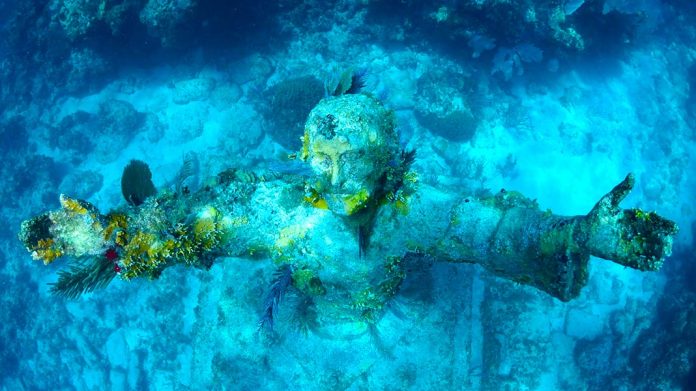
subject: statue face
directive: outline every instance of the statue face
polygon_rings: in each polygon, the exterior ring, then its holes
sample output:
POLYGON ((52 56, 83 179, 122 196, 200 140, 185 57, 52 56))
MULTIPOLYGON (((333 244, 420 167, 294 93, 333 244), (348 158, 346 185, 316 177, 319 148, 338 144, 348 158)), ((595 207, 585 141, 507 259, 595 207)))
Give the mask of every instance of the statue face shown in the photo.
POLYGON ((339 214, 350 215, 362 209, 374 194, 387 170, 387 164, 396 154, 398 147, 391 112, 385 109, 376 99, 363 95, 346 95, 323 100, 312 110, 306 123, 301 158, 309 163, 319 179, 316 189, 326 201, 330 209, 339 214))

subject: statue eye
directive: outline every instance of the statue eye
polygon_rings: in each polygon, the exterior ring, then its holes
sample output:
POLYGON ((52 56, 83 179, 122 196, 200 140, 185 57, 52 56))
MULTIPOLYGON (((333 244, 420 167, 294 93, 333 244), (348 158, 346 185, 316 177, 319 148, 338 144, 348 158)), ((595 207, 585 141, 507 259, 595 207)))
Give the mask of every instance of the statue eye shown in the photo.
POLYGON ((363 158, 366 154, 366 151, 361 149, 362 150, 357 150, 349 151, 340 156, 342 162, 353 161, 363 158))
POLYGON ((332 162, 329 156, 321 154, 322 155, 319 155, 315 156, 314 165, 320 169, 324 171, 330 171, 332 166, 332 162))

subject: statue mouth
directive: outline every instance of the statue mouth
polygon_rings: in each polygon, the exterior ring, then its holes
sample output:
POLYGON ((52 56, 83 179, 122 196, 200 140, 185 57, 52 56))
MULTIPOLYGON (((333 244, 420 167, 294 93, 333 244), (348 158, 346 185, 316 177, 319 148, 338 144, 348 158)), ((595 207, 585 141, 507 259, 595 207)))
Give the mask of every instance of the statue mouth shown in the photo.
POLYGON ((332 192, 324 197, 328 203, 329 209, 341 215, 350 216, 366 208, 368 205, 370 198, 370 194, 366 189, 362 189, 355 192, 340 192, 342 193, 332 192))

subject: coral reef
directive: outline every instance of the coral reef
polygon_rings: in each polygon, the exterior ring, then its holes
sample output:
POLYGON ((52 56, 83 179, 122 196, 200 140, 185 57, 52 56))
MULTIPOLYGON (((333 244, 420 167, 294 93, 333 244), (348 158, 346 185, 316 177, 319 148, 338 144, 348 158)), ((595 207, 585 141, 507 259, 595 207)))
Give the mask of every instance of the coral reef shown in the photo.
POLYGON ((141 22, 147 27, 148 31, 151 35, 160 39, 163 46, 170 46, 175 44, 177 33, 177 26, 186 20, 196 6, 196 0, 148 0, 144 7, 140 11, 139 17, 141 22))
POLYGON ((307 116, 312 109, 324 96, 324 87, 321 81, 312 76, 301 76, 284 80, 271 86, 263 92, 263 102, 261 110, 267 122, 266 131, 276 141, 288 150, 295 151, 300 150, 302 131, 307 116))
POLYGON ((192 79, 182 80, 174 83, 174 87, 173 102, 177 104, 186 104, 192 101, 197 101, 207 99, 215 89, 216 85, 214 79, 206 78, 196 78, 192 79))
POLYGON ((418 91, 416 97, 414 114, 419 123, 433 134, 441 136, 450 141, 461 142, 469 141, 475 134, 478 124, 478 114, 472 102, 476 92, 472 90, 473 86, 467 82, 467 77, 462 70, 452 69, 438 69, 423 75, 418 81, 418 91))

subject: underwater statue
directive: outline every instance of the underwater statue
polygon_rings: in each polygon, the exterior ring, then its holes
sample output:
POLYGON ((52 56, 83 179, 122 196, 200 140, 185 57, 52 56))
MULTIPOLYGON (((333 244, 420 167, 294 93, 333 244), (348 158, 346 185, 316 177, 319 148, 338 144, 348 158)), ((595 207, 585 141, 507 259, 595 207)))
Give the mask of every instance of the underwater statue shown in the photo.
POLYGON ((258 173, 228 168, 196 191, 166 190, 155 193, 146 164, 135 161, 123 172, 135 185, 123 186, 128 204, 104 215, 88 202, 61 195, 61 208, 22 222, 20 238, 33 257, 47 264, 64 255, 71 258, 71 267, 63 271, 52 289, 56 293, 70 298, 107 285, 116 275, 125 280, 142 277, 156 279, 166 267, 180 264, 207 269, 220 257, 246 257, 268 262, 277 269, 263 313, 262 324, 271 325, 280 297, 288 290, 295 291, 319 325, 377 321, 411 269, 426 266, 430 260, 475 263, 498 276, 534 287, 565 302, 578 296, 588 279, 588 263, 591 255, 644 271, 658 270, 670 252, 677 225, 653 212, 618 207, 634 186, 634 178, 631 174, 597 202, 586 216, 560 216, 539 208, 536 202, 517 192, 502 190, 496 194, 459 194, 420 183, 411 166, 415 152, 400 149, 393 114, 374 98, 359 93, 323 99, 309 114, 302 139, 304 144, 296 157, 310 165, 313 175, 282 173, 258 173))

